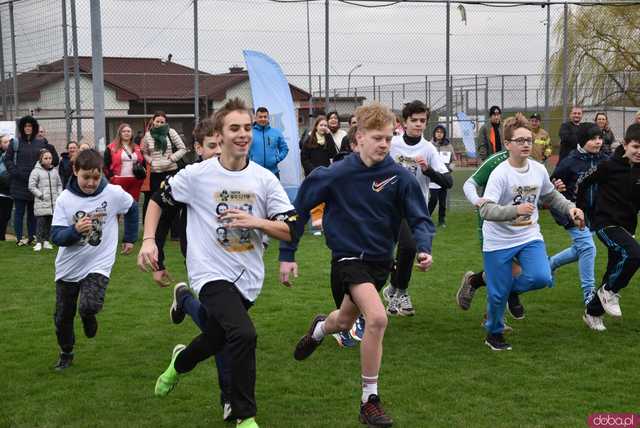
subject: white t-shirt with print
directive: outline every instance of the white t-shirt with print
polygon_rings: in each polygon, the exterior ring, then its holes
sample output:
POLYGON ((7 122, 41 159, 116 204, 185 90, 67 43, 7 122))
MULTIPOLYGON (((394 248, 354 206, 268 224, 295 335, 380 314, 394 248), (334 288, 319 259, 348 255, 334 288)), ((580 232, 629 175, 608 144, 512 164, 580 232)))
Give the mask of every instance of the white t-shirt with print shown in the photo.
POLYGON ((503 222, 484 221, 482 226, 483 240, 483 251, 493 251, 515 247, 536 240, 543 240, 538 221, 539 215, 537 205, 540 197, 548 194, 555 189, 551 182, 546 168, 540 163, 527 160, 527 167, 519 170, 510 165, 507 160, 496 167, 490 175, 482 197, 503 206, 512 205, 517 205, 528 202, 533 204, 535 208, 531 216, 519 216, 515 220, 503 222))
POLYGON ((224 168, 216 157, 202 162, 188 166, 170 179, 169 184, 173 200, 187 204, 187 268, 191 287, 197 294, 206 283, 217 280, 223 280, 233 283, 247 300, 254 302, 261 290, 264 278, 263 247, 263 232, 251 229, 231 229, 226 227, 226 223, 219 220, 218 216, 230 208, 237 208, 248 212, 257 217, 270 219, 294 209, 285 191, 273 173, 253 162, 241 171, 231 171, 224 168))
POLYGON ((429 198, 429 185, 430 179, 422 173, 419 165, 416 160, 416 157, 420 156, 425 159, 431 168, 438 172, 443 174, 449 172, 440 155, 434 145, 429 141, 423 138, 416 144, 412 146, 407 144, 404 140, 403 136, 394 136, 391 141, 390 154, 393 160, 411 172, 417 179, 426 201, 428 202, 429 198))
POLYGON ((74 245, 59 248, 55 263, 55 280, 61 280, 71 282, 78 282, 91 273, 99 273, 109 278, 115 260, 118 243, 118 224, 117 215, 126 213, 134 202, 133 198, 118 185, 107 184, 100 194, 85 197, 76 195, 68 189, 64 190, 57 199, 52 222, 52 226, 68 226, 73 225, 81 218, 88 216, 92 218, 92 227, 91 232, 74 245))

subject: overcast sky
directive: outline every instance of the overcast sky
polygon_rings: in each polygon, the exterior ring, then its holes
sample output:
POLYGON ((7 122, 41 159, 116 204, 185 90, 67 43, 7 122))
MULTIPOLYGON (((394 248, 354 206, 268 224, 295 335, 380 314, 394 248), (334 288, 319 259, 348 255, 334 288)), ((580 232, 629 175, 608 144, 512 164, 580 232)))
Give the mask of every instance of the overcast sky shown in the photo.
MULTIPOLYGON (((406 3, 376 8, 359 7, 332 0, 330 4, 330 73, 345 75, 358 64, 363 65, 353 72, 351 87, 371 85, 371 75, 410 75, 434 77, 445 74, 445 9, 444 4, 406 3)), ((264 0, 199 0, 200 69, 210 73, 226 72, 231 65, 243 65, 242 49, 262 50, 280 63, 287 74, 307 75, 307 5, 303 2, 285 4, 264 0)), ((498 8, 466 4, 466 25, 462 20, 458 4, 451 3, 451 73, 456 74, 536 74, 544 71, 546 25, 546 9, 536 6, 498 8)), ((193 0, 102 0, 103 52, 105 56, 146 57, 166 58, 170 52, 175 62, 193 67, 193 0)), ((60 58, 62 53, 61 0, 23 0, 15 4, 18 63, 22 70, 60 58)), ((309 5, 311 20, 311 61, 313 74, 324 73, 324 1, 311 1, 309 5)), ((77 8, 80 55, 91 55, 91 43, 89 0, 77 0, 77 8)), ((1 6, 5 69, 10 72, 11 56, 7 6, 1 6)), ((562 6, 552 6, 552 21, 562 18, 562 6)), ((376 84, 400 81, 397 77, 379 77, 376 84)), ((291 79, 306 89, 306 77, 291 79)), ((337 79, 333 87, 346 85, 345 79, 337 79)), ((312 80, 315 90, 318 84, 317 77, 312 80)))

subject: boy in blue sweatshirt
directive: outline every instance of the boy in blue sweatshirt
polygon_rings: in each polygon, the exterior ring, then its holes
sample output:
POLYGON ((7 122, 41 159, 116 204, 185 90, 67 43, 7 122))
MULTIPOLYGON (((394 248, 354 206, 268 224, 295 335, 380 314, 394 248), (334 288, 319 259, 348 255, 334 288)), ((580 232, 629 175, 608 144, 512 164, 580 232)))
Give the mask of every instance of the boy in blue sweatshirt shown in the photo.
MULTIPOLYGON (((584 122, 579 125, 577 138, 578 146, 559 162, 552 175, 551 179, 561 179, 567 188, 562 195, 572 202, 576 202, 576 190, 578 180, 607 158, 605 154, 601 153, 601 148, 603 144, 602 131, 595 123, 584 122)), ((552 256, 549 260, 552 272, 564 265, 578 261, 579 272, 584 304, 587 305, 593 297, 595 290, 595 270, 596 248, 592 236, 593 232, 587 227, 581 229, 575 226, 571 218, 552 209, 551 213, 558 224, 566 229, 572 240, 571 246, 552 256)), ((601 317, 584 318, 591 329, 598 331, 606 330, 601 317)), ((591 205, 594 201, 595 189, 591 189, 588 196, 591 205)))
POLYGON ((327 244, 332 252, 331 286, 334 299, 343 303, 327 316, 317 314, 308 331, 295 346, 294 359, 301 360, 308 358, 320 344, 325 336, 350 328, 361 312, 367 320, 361 346, 362 394, 359 420, 369 426, 390 427, 394 421, 383 411, 377 390, 378 376, 381 363, 383 337, 387 322, 385 308, 378 293, 387 281, 393 265, 393 253, 402 219, 406 219, 417 243, 417 267, 424 271, 431 267, 431 244, 435 229, 428 214, 426 202, 415 177, 403 167, 395 163, 389 154, 395 116, 379 103, 359 108, 356 112, 358 127, 356 134, 359 152, 346 156, 344 160, 329 167, 316 168, 303 182, 294 205, 300 217, 291 243, 280 242, 280 274, 282 284, 290 285, 290 275, 297 276, 297 265, 294 258, 298 238, 308 220, 311 209, 321 203, 326 204, 323 226, 327 244))
POLYGON ((110 184, 102 175, 103 159, 97 151, 91 149, 80 152, 74 163, 73 175, 66 188, 57 199, 52 222, 52 242, 59 247, 55 263, 56 303, 54 318, 57 340, 61 350, 55 370, 64 370, 72 364, 75 339, 74 319, 78 308, 85 334, 89 338, 95 337, 98 327, 96 315, 102 308, 111 270, 115 262, 118 240, 118 214, 125 214, 125 232, 122 247, 123 254, 129 254, 137 238, 138 210, 136 201, 119 186, 110 184))

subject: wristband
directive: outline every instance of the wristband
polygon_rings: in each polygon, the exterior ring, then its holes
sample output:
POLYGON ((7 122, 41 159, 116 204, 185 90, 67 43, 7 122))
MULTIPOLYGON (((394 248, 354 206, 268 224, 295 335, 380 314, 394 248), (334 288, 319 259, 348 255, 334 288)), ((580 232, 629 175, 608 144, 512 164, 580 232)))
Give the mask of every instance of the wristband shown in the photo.
POLYGON ((143 237, 143 241, 150 239, 154 239, 155 241, 155 237, 143 237))

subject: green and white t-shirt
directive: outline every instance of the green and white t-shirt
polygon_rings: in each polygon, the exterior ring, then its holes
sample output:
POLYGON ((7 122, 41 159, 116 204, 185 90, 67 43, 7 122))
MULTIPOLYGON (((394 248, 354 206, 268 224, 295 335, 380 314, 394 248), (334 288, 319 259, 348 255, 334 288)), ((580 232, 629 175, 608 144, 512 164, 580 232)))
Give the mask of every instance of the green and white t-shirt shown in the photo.
POLYGON ((508 151, 500 151, 500 152, 493 154, 486 159, 482 164, 466 181, 463 186, 463 190, 468 200, 475 206, 480 198, 477 188, 480 188, 482 193, 488 181, 490 175, 495 168, 507 159, 508 159, 509 155, 508 151))
POLYGON ((274 174, 254 162, 249 162, 248 166, 240 171, 231 171, 224 168, 216 157, 199 163, 190 165, 169 179, 169 191, 173 200, 187 204, 187 269, 191 288, 197 293, 206 283, 217 280, 223 280, 233 283, 244 297, 251 302, 255 301, 261 290, 264 278, 263 247, 263 231, 252 229, 231 229, 219 216, 229 209, 234 208, 245 211, 259 218, 274 219, 294 210, 284 189, 274 174))

